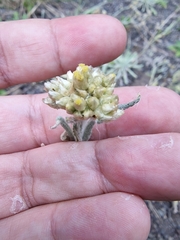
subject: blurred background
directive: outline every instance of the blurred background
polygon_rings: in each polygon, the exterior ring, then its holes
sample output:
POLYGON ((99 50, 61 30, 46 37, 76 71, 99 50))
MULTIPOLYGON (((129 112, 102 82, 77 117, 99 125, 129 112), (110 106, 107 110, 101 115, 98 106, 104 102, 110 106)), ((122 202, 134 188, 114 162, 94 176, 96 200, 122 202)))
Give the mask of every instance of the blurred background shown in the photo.
MULTIPOLYGON (((54 0, 50 1, 44 0, 0 0, 0 21, 8 21, 32 18, 47 18, 45 19, 60 18, 83 14, 107 14, 113 16, 123 23, 128 33, 128 40, 127 47, 124 53, 112 62, 103 65, 101 68, 104 73, 109 73, 114 72, 117 76, 117 86, 131 86, 136 85, 161 86, 169 88, 180 94, 180 0, 134 0, 130 1, 126 0, 78 0, 74 1, 70 0, 54 0)), ((148 207, 151 213, 152 225, 150 234, 148 239, 169 240, 173 240, 180 239, 180 210, 178 201, 168 202, 146 201, 148 207)), ((25 83, 5 89, 0 89, 0 95, 25 94, 34 94, 44 92, 43 82, 35 83, 28 84, 25 83)))

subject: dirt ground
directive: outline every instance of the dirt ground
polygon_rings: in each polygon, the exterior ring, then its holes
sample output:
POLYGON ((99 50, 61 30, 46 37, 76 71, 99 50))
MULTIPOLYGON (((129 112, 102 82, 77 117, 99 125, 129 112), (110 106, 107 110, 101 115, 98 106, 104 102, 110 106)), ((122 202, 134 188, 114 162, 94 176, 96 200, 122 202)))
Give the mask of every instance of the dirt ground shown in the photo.
MULTIPOLYGON (((98 13, 112 15, 121 21, 127 29, 128 35, 128 40, 127 49, 122 57, 102 67, 105 72, 115 72, 117 75, 117 86, 132 85, 147 85, 162 86, 173 89, 180 95, 180 48, 175 51, 169 50, 180 38, 180 0, 134 0, 130 1, 124 0, 91 0, 63 1, 59 0, 49 1, 12 0, 7 1, 3 0, 0 3, 0 17, 1 21, 16 20, 26 18, 46 18, 50 19, 55 18, 83 14, 94 14, 98 13)), ((152 223, 151 231, 148 240, 173 240, 180 239, 180 213, 179 202, 146 201, 148 207, 150 211, 152 223)), ((6 89, 5 94, 34 94, 44 92, 43 86, 43 82, 38 83, 22 84, 6 89)))

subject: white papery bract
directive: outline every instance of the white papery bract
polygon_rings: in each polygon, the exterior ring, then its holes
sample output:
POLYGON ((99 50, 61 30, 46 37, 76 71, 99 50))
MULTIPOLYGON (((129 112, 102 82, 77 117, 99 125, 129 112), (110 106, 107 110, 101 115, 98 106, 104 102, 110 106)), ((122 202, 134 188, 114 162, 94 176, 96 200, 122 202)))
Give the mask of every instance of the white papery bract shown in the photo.
POLYGON ((100 122, 114 120, 120 117, 124 112, 123 110, 118 108, 119 100, 118 96, 113 93, 115 85, 115 74, 104 75, 99 68, 94 68, 90 66, 83 64, 79 64, 74 72, 68 71, 65 77, 57 77, 54 79, 45 83, 45 88, 49 96, 43 100, 45 104, 57 109, 64 109, 68 114, 72 114, 74 118, 79 119, 84 119, 93 118, 100 122))

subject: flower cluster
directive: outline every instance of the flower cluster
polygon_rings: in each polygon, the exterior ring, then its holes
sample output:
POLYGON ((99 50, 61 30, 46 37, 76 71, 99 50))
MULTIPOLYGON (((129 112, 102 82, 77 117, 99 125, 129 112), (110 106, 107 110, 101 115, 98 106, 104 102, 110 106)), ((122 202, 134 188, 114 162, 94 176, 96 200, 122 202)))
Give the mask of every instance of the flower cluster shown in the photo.
POLYGON ((100 69, 91 67, 84 64, 79 64, 74 72, 68 71, 65 78, 61 77, 58 77, 57 78, 45 83, 45 88, 49 96, 43 100, 48 106, 58 109, 65 109, 68 114, 72 114, 75 119, 83 119, 94 118, 100 122, 114 120, 121 116, 124 111, 118 107, 119 99, 117 95, 113 94, 114 89, 115 85, 115 74, 110 74, 107 76, 102 73, 100 69))

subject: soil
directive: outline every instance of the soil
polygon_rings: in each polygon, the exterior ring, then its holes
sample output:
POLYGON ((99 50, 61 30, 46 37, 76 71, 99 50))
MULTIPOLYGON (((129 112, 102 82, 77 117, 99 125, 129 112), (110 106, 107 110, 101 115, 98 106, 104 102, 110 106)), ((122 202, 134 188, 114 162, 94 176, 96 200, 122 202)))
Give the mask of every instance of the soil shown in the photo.
MULTIPOLYGON (((180 68, 180 58, 176 57, 174 53, 168 47, 174 44, 180 37, 180 4, 179 0, 163 1, 158 2, 168 2, 166 9, 158 4, 154 6, 156 13, 154 16, 153 9, 138 5, 140 1, 136 0, 131 1, 123 0, 99 0, 57 1, 39 1, 37 4, 34 0, 34 5, 29 8, 25 8, 20 0, 15 0, 11 1, 0 1, 0 17, 2 21, 6 21, 14 19, 29 18, 49 18, 49 19, 74 15, 85 14, 99 13, 111 15, 117 18, 123 22, 128 32, 128 48, 133 52, 137 52, 138 56, 138 63, 144 65, 141 70, 134 70, 137 76, 135 79, 129 76, 128 83, 124 83, 123 79, 117 79, 118 86, 127 85, 156 85, 171 88, 180 94, 180 74, 178 75, 180 68)), ((161 240, 173 240, 180 239, 180 213, 179 202, 146 201, 148 207, 150 211, 152 223, 151 230, 148 239, 152 240, 156 239, 161 240)), ((22 84, 6 89, 6 94, 35 94, 44 92, 43 82, 38 83, 22 84)))

